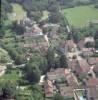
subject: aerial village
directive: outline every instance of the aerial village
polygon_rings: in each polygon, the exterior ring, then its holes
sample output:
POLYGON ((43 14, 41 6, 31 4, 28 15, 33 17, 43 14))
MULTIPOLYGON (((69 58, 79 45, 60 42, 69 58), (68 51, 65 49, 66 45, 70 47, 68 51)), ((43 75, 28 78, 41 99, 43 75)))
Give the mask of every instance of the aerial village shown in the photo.
MULTIPOLYGON (((46 74, 41 76, 40 78, 39 85, 41 85, 43 88, 45 98, 49 98, 49 100, 57 93, 59 93, 63 96, 67 98, 68 97, 73 98, 73 96, 75 100, 82 100, 81 98, 85 98, 83 100, 98 100, 98 57, 95 56, 95 54, 98 54, 98 51, 94 48, 95 42, 95 41, 94 37, 89 36, 82 39, 77 43, 76 44, 72 38, 68 40, 64 41, 63 39, 59 44, 57 44, 56 50, 60 53, 64 55, 66 55, 67 61, 67 65, 69 65, 65 68, 51 68, 46 74), (92 46, 90 48, 85 46, 88 44, 88 45, 91 44, 92 46)), ((30 48, 39 50, 41 54, 45 55, 48 49, 51 44, 49 39, 58 39, 58 35, 57 31, 59 27, 59 25, 58 24, 46 23, 42 26, 43 28, 52 27, 52 30, 48 33, 44 34, 42 31, 42 30, 36 23, 32 23, 29 18, 25 18, 21 24, 26 26, 26 32, 24 32, 24 40, 26 41, 21 44, 19 44, 19 46, 23 46, 23 48, 30 48), (36 40, 37 38, 37 42, 36 40), (28 27, 29 26, 31 27, 28 27)), ((0 76, 1 76, 5 73, 6 67, 1 67, 0 70, 0 76)), ((28 52, 25 56, 28 61, 30 60, 31 54, 28 52)), ((55 53, 56 57, 58 56, 58 53, 55 53)), ((71 32, 67 33, 70 34, 70 33, 71 32)))
MULTIPOLYGON (((54 23, 46 21, 41 20, 43 21, 36 22, 38 21, 33 20, 26 16, 24 16, 21 20, 16 23, 25 29, 21 35, 15 35, 11 37, 9 35, 4 37, 0 39, 0 84, 7 81, 11 80, 11 82, 15 84, 16 83, 17 89, 19 93, 18 96, 25 99, 16 99, 16 97, 13 93, 14 96, 10 96, 9 95, 9 93, 2 91, 5 90, 0 88, 0 99, 1 100, 98 100, 98 20, 93 20, 89 22, 89 28, 93 28, 97 26, 96 30, 97 28, 96 34, 92 35, 92 31, 88 32, 90 34, 88 34, 84 36, 80 35, 79 39, 76 33, 80 34, 85 33, 87 32, 85 28, 84 29, 84 30, 76 28, 71 27, 69 23, 62 25, 61 23, 54 23), (11 99, 1 99, 4 95, 2 94, 4 93, 6 94, 6 98, 9 96, 9 98, 11 99), (55 95, 55 97, 59 98, 58 95, 65 99, 53 99, 55 95), (62 26, 65 29, 62 33, 62 26), (11 73, 13 75, 10 77, 11 73), (5 60, 6 58, 7 56, 7 60, 5 60), (27 97, 29 98, 31 99, 27 99, 27 97), (37 99, 34 98, 36 97, 37 99)), ((17 24, 15 23, 14 22, 13 26, 17 24)))

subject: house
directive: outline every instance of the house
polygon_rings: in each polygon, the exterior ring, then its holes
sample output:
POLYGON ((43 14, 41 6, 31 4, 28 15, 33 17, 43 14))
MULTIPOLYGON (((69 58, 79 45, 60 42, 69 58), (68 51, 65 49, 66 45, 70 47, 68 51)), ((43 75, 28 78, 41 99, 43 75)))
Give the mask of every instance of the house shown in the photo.
POLYGON ((57 48, 57 51, 63 54, 67 54, 68 49, 65 41, 61 41, 63 42, 60 42, 57 48))
POLYGON ((76 77, 73 73, 72 74, 70 69, 58 68, 55 70, 53 70, 47 73, 47 78, 52 81, 58 80, 64 78, 67 82, 68 85, 75 87, 77 87, 78 83, 78 82, 76 77))
POLYGON ((66 71, 65 68, 59 68, 55 69, 51 69, 48 73, 47 71, 47 75, 46 75, 48 79, 52 81, 55 80, 60 79, 65 77, 65 75, 69 74, 69 70, 66 71), (65 74, 65 72, 66 72, 66 73, 65 74))
POLYGON ((48 37, 53 38, 57 38, 59 36, 57 36, 60 25, 58 24, 47 23, 43 25, 43 29, 50 29, 50 30, 47 34, 48 37))
POLYGON ((75 49, 75 45, 73 40, 67 40, 66 43, 67 47, 69 52, 73 52, 75 49))
POLYGON ((96 64, 93 69, 93 70, 98 78, 98 64, 96 64))
POLYGON ((82 50, 83 47, 84 49, 85 42, 84 44, 84 39, 81 39, 77 44, 78 49, 82 50))
POLYGON ((20 19, 20 23, 22 26, 29 27, 27 28, 34 26, 32 25, 36 24, 36 22, 27 17, 24 17, 21 21, 20 19))
POLYGON ((78 63, 77 59, 70 59, 72 60, 68 60, 68 68, 69 68, 73 71, 75 71, 75 67, 76 67, 78 63))
POLYGON ((25 42, 22 44, 21 45, 25 48, 30 48, 35 50, 39 50, 42 54, 45 54, 47 51, 49 47, 49 45, 48 40, 47 42, 44 36, 36 37, 32 37, 28 36, 30 37, 25 37, 24 40, 25 42))
POLYGON ((29 43, 23 44, 24 48, 29 48, 38 49, 45 48, 43 49, 47 50, 49 46, 47 42, 45 41, 41 41, 38 43, 29 43))
POLYGON ((85 59, 81 59, 77 60, 78 59, 72 59, 74 60, 70 60, 68 64, 69 68, 71 68, 71 69, 75 74, 79 75, 83 74, 87 74, 89 72, 90 68, 90 67, 86 60, 85 59))
POLYGON ((87 100, 98 100, 98 79, 97 78, 89 77, 91 78, 87 79, 85 83, 86 85, 85 90, 86 88, 86 96, 87 100))
POLYGON ((88 59, 87 58, 88 64, 93 65, 94 65, 98 64, 98 57, 90 57, 88 59))
POLYGON ((73 87, 71 86, 67 86, 64 84, 60 84, 59 86, 59 90, 61 95, 66 98, 67 97, 73 97, 74 96, 73 93, 73 87))
POLYGON ((29 37, 38 36, 42 36, 43 35, 42 31, 37 25, 33 25, 33 27, 28 31, 24 33, 24 37, 29 37))
POLYGON ((82 60, 78 60, 78 65, 74 68, 77 68, 75 70, 78 75, 83 74, 87 74, 89 72, 90 68, 90 67, 86 60, 84 59, 80 59, 82 60))
POLYGON ((85 44, 88 43, 88 42, 93 44, 94 46, 95 44, 95 42, 94 37, 87 37, 83 39, 82 39, 77 43, 77 47, 81 50, 83 51, 84 47, 85 49, 85 44))
POLYGON ((45 80, 44 85, 44 93, 46 98, 50 98, 53 97, 53 83, 49 80, 45 80))
POLYGON ((82 50, 82 54, 84 57, 91 56, 94 54, 94 50, 96 49, 93 48, 83 48, 82 50))
POLYGON ((70 73, 70 74, 66 76, 66 80, 69 87, 70 86, 74 88, 74 89, 78 87, 78 81, 76 76, 72 73, 70 73))
POLYGON ((91 43, 95 43, 94 37, 88 36, 90 37, 86 37, 84 41, 84 43, 90 42, 91 43))
POLYGON ((58 69, 52 69, 48 72, 47 72, 45 84, 44 85, 45 89, 45 93, 46 97, 52 97, 55 93, 59 92, 62 96, 67 97, 73 97, 73 90, 77 88, 78 84, 78 82, 76 76, 72 73, 70 69, 60 68, 56 68, 58 69))

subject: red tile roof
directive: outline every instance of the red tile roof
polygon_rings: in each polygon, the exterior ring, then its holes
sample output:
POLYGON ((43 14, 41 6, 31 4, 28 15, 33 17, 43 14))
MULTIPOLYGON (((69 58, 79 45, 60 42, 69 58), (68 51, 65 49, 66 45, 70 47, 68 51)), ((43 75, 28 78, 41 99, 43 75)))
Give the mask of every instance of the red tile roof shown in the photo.
POLYGON ((44 82, 44 88, 45 96, 48 97, 52 97, 53 95, 53 85, 51 81, 48 80, 44 82))
POLYGON ((51 69, 50 72, 47 73, 47 76, 49 80, 53 80, 65 77, 66 76, 70 73, 68 69, 62 68, 59 68, 55 69, 51 69))
POLYGON ((79 41, 77 45, 80 49, 84 48, 84 39, 83 39, 79 41))
POLYGON ((93 71, 96 73, 97 72, 98 74, 98 65, 97 63, 94 67, 93 71))
POLYGON ((64 85, 66 84, 62 84, 58 87, 60 88, 60 92, 62 96, 67 96, 65 97, 69 96, 67 97, 73 97, 73 87, 69 86, 64 85))
POLYGON ((94 87, 98 85, 98 79, 96 78, 89 78, 86 82, 86 86, 89 87, 94 87))
POLYGON ((82 59, 83 60, 78 60, 78 62, 80 69, 80 74, 81 72, 85 73, 89 72, 90 68, 90 67, 86 60, 82 59))
POLYGON ((98 62, 98 57, 91 57, 89 58, 88 59, 88 63, 91 65, 96 65, 98 62))

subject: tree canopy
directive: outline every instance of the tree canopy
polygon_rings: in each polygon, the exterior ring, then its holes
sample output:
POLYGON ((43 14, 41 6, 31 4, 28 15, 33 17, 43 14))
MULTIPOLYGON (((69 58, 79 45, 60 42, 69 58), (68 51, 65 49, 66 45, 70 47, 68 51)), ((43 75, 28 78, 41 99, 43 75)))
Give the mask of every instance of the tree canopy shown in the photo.
POLYGON ((40 78, 40 73, 41 75, 39 68, 38 70, 38 66, 32 63, 28 63, 27 65, 26 63, 25 70, 25 77, 29 82, 34 84, 39 82, 40 78))

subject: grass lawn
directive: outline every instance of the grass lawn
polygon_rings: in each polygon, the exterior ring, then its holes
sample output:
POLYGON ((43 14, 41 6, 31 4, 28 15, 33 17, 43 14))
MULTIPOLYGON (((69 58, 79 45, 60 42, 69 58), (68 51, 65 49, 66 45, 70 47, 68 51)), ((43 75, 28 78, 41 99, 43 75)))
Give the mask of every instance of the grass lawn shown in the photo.
POLYGON ((13 13, 11 14, 9 14, 9 18, 13 21, 13 20, 17 20, 20 21, 25 15, 26 17, 26 10, 25 12, 21 5, 17 4, 13 3, 15 4, 12 4, 13 9, 13 13))
POLYGON ((0 63, 1 65, 5 65, 6 62, 11 62, 11 58, 10 57, 8 54, 8 52, 1 48, 0 49, 0 63))
POLYGON ((14 82, 18 80, 20 77, 19 76, 19 72, 18 74, 19 70, 11 70, 11 73, 7 73, 0 77, 0 83, 3 82, 5 83, 6 81, 10 80, 14 82))
POLYGON ((94 8, 94 6, 92 5, 88 6, 82 6, 73 8, 63 9, 62 12, 66 17, 68 20, 68 21, 70 24, 71 25, 78 27, 83 27, 88 25, 88 21, 89 22, 92 20, 98 20, 98 9, 94 8))

